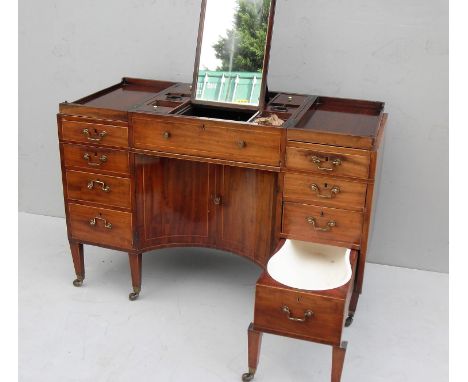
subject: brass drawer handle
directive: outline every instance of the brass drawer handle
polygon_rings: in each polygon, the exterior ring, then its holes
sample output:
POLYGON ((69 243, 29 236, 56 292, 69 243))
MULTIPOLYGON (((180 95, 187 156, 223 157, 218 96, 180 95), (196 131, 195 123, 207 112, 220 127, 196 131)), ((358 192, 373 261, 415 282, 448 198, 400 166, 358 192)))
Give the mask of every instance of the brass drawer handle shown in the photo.
POLYGON ((246 143, 244 140, 238 140, 237 143, 238 147, 242 149, 243 148, 245 148, 247 144, 246 143))
POLYGON ((164 131, 162 135, 163 139, 167 140, 171 137, 171 133, 167 131, 164 131))
POLYGON ((330 190, 330 194, 326 195, 327 194, 322 194, 318 185, 314 183, 310 185, 311 190, 315 192, 318 197, 322 198, 331 199, 335 197, 341 191, 339 187, 337 186, 333 186, 330 190))
POLYGON ((95 184, 97 184, 101 185, 101 187, 102 191, 106 192, 110 192, 110 186, 105 184, 104 182, 97 180, 92 180, 88 182, 87 187, 87 188, 91 190, 93 189, 95 184))
POLYGON ((281 309, 283 313, 285 313, 286 314, 288 319, 292 321, 299 322, 305 322, 314 315, 314 312, 311 310, 306 310, 304 313, 304 317, 302 318, 291 317, 291 312, 289 308, 285 304, 281 309))
POLYGON ((312 225, 315 231, 327 232, 332 230, 331 229, 334 227, 336 227, 336 222, 333 220, 328 221, 326 227, 318 227, 316 224, 315 218, 311 217, 307 217, 306 220, 308 223, 312 225))
POLYGON ((83 155, 83 159, 86 160, 88 165, 93 166, 99 166, 104 163, 107 162, 108 159, 106 155, 102 155, 98 158, 99 162, 93 162, 92 159, 92 155, 88 154, 90 153, 86 153, 83 155))
POLYGON ((108 229, 112 229, 112 224, 110 223, 104 218, 97 216, 89 220, 90 227, 91 226, 97 226, 97 220, 100 220, 104 222, 104 227, 108 229))
POLYGON ((329 158, 320 158, 317 156, 313 155, 310 159, 316 165, 319 170, 326 171, 333 171, 334 167, 338 166, 342 164, 342 160, 339 158, 327 159, 329 158), (321 164, 324 162, 330 162, 332 165, 332 167, 323 167, 321 164))
POLYGON ((82 134, 86 136, 89 141, 101 141, 107 134, 107 132, 106 131, 102 131, 98 133, 94 137, 92 134, 89 130, 89 129, 86 128, 82 130, 82 134))

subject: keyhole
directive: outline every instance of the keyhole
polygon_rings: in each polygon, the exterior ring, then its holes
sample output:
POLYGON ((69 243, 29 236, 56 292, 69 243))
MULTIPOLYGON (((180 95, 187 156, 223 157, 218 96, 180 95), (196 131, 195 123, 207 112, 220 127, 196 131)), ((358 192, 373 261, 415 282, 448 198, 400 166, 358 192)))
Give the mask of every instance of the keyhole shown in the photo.
POLYGON ((328 183, 324 183, 324 187, 327 188, 328 188, 328 183))
POLYGON ((98 133, 97 129, 94 129, 95 134, 99 134, 98 133))
POLYGON ((321 218, 322 217, 324 216, 324 212, 322 210, 320 213, 321 218))
POLYGON ((301 297, 299 297, 301 296, 297 297, 296 301, 299 303, 301 302, 301 297))

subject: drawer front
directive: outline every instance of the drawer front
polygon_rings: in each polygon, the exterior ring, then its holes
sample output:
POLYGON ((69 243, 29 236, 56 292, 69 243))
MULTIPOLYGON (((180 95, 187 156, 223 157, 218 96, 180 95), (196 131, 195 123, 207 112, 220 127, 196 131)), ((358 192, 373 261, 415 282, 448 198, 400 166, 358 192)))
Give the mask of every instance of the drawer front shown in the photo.
POLYGON ((365 205, 367 184, 363 183, 347 181, 339 178, 328 177, 312 174, 306 174, 286 173, 284 180, 284 197, 289 200, 313 204, 318 204, 330 207, 335 207, 354 210, 362 210, 365 205))
POLYGON ((96 144, 108 146, 128 147, 128 127, 111 125, 107 125, 96 123, 92 123, 67 120, 63 120, 61 125, 62 133, 62 139, 70 141, 96 144))
POLYGON ((63 151, 65 167, 69 168, 70 167, 94 170, 100 170, 119 173, 129 174, 130 170, 130 162, 129 153, 125 151, 112 150, 108 149, 98 148, 90 146, 86 146, 67 144, 63 144, 63 151))
POLYGON ((334 148, 330 146, 326 146, 310 144, 302 144, 300 147, 288 146, 287 151, 286 166, 291 169, 310 171, 315 173, 319 173, 323 175, 339 175, 367 179, 369 174, 369 169, 370 159, 368 153, 362 151, 350 149, 334 148))
POLYGON ((69 203, 68 206, 71 235, 73 239, 104 245, 127 249, 131 249, 133 241, 132 236, 132 213, 116 211, 107 209, 85 206, 69 203))
POLYGON ((319 242, 330 241, 335 241, 350 244, 359 245, 362 231, 363 215, 361 212, 347 211, 339 209, 285 202, 283 206, 283 222, 282 231, 290 238, 307 241, 311 241, 318 240, 319 242))
POLYGON ((282 333, 332 344, 339 343, 343 326, 345 310, 345 304, 344 300, 336 299, 304 293, 290 289, 282 289, 261 285, 257 285, 256 292, 254 320, 254 325, 260 328, 282 333), (302 321, 293 320, 291 319, 298 319, 302 321))
POLYGON ((280 132, 268 131, 243 130, 198 123, 174 122, 135 118, 133 119, 134 143, 136 148, 169 152, 251 163, 275 166, 279 166, 280 156, 280 132))
POLYGON ((67 195, 68 199, 78 200, 125 208, 131 208, 131 180, 127 178, 122 178, 68 170, 66 173, 66 179, 67 195))

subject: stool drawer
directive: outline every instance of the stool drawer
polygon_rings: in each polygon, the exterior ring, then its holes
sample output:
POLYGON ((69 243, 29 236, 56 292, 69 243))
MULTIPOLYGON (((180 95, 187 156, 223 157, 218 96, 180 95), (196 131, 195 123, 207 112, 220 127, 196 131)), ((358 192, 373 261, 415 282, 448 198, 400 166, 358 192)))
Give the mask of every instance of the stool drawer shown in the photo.
POLYGON ((367 183, 363 183, 347 181, 340 178, 328 177, 312 174, 286 173, 284 183, 284 197, 291 201, 303 202, 347 209, 362 210, 365 206, 367 183))
POLYGON ((70 230, 70 234, 73 239, 80 240, 100 245, 107 245, 120 248, 131 249, 133 244, 132 223, 132 214, 128 212, 123 212, 100 208, 86 206, 69 203, 68 206, 70 230))
POLYGON ((97 148, 92 146, 85 146, 69 144, 63 144, 63 151, 65 167, 83 168, 84 169, 104 171, 128 174, 130 171, 129 161, 130 163, 129 153, 125 151, 114 150, 101 148, 97 148))
POLYGON ((131 208, 131 180, 127 178, 116 177, 96 174, 85 172, 66 170, 66 187, 68 199, 78 200, 97 203, 112 206, 126 208, 131 208))
POLYGON ((78 142, 97 144, 107 146, 128 147, 128 127, 95 123, 77 121, 73 120, 63 120, 61 124, 61 136, 63 140, 78 142))
POLYGON ((285 335, 313 340, 319 342, 335 344, 340 342, 345 315, 345 301, 313 294, 290 288, 278 288, 257 284, 255 304, 254 325, 259 328, 285 335))
POLYGON ((348 211, 339 209, 294 203, 286 202, 283 206, 283 218, 282 231, 287 237, 300 240, 309 241, 332 241, 356 245, 360 245, 361 234, 362 230, 363 216, 361 212, 348 211))
POLYGON ((132 122, 134 131, 134 144, 136 148, 161 151, 219 159, 275 166, 279 166, 280 158, 280 131, 270 130, 261 131, 252 129, 231 128, 211 123, 193 122, 182 121, 178 122, 155 119, 134 118, 132 122))
POLYGON ((299 170, 315 172, 324 175, 339 175, 367 179, 369 174, 369 170, 370 160, 368 152, 362 150, 350 149, 328 146, 314 144, 298 143, 294 144, 298 146, 288 146, 286 153, 286 164, 287 168, 299 170))

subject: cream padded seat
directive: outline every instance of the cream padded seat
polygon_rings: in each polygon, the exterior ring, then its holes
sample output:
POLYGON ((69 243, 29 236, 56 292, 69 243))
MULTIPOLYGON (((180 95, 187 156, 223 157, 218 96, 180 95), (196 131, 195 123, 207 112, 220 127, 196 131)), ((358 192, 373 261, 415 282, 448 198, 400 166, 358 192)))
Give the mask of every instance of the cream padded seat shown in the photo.
POLYGON ((267 270, 271 277, 280 283, 289 287, 306 290, 327 290, 337 288, 345 284, 351 279, 352 273, 350 262, 350 249, 288 239, 282 247, 269 261, 267 265, 267 270))

